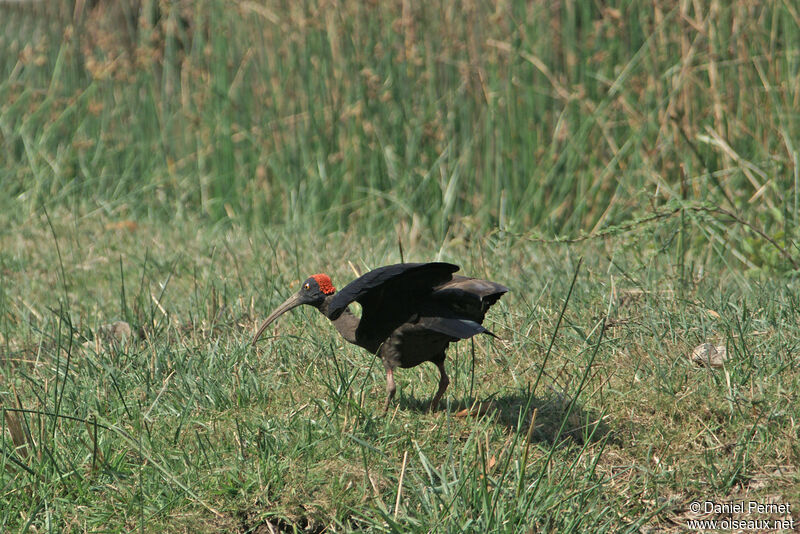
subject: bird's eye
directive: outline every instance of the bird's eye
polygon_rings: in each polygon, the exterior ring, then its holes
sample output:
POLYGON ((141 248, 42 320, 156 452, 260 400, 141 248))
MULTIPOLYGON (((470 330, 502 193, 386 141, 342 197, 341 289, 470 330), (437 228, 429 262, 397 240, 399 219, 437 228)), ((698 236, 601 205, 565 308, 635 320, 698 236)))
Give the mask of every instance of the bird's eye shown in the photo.
POLYGON ((310 289, 310 285, 309 283, 305 283, 303 287, 305 291, 310 289))

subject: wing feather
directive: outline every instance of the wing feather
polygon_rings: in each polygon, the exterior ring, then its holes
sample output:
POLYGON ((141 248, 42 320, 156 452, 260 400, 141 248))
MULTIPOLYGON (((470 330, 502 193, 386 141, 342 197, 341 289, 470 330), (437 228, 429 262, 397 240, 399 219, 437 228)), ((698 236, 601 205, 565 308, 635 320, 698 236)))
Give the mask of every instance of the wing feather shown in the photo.
POLYGON ((426 317, 420 321, 421 325, 430 330, 460 339, 467 339, 481 333, 485 333, 494 337, 495 335, 480 324, 472 320, 440 317, 426 317))
POLYGON ((349 304, 355 301, 362 305, 362 319, 367 318, 381 308, 393 306, 418 298, 422 295, 429 294, 433 288, 450 280, 453 273, 460 269, 457 265, 440 262, 408 263, 391 265, 372 270, 348 284, 331 299, 328 308, 328 316, 332 319, 337 318, 349 304))
POLYGON ((431 302, 437 304, 448 312, 444 315, 453 314, 476 321, 481 322, 487 310, 494 304, 507 292, 508 288, 498 283, 479 279, 460 276, 455 276, 450 280, 435 288, 431 295, 431 302))

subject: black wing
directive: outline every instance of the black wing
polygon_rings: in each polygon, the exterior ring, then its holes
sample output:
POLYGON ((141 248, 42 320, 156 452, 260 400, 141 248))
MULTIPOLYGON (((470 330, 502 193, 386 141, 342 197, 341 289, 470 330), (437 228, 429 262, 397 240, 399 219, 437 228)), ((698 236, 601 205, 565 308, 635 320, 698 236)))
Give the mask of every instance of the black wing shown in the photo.
POLYGON ((470 319, 481 323, 488 309, 500 299, 504 293, 508 292, 508 288, 498 283, 479 279, 460 276, 454 276, 452 279, 436 287, 431 295, 431 303, 437 305, 442 316, 453 316, 470 319))
POLYGON ((481 333, 485 333, 493 337, 497 336, 477 322, 467 319, 439 317, 424 317, 418 323, 429 330, 450 336, 457 339, 467 339, 481 333))
POLYGON ((431 292, 433 288, 450 280, 453 273, 460 269, 457 265, 440 262, 428 263, 405 263, 386 266, 370 271, 347 285, 333 297, 328 306, 328 316, 335 320, 351 302, 355 301, 362 305, 362 320, 375 319, 380 315, 382 309, 390 315, 404 314, 406 310, 401 310, 405 304, 414 301, 431 292))

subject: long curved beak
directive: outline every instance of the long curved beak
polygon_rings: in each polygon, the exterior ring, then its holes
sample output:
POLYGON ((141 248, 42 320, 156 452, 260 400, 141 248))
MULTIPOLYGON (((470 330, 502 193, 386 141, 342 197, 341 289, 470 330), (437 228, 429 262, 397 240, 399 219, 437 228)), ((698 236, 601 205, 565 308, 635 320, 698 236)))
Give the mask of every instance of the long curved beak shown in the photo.
POLYGON ((257 341, 267 327, 281 315, 305 303, 302 293, 296 293, 290 297, 271 313, 259 328, 252 341, 252 344, 255 345, 257 341))

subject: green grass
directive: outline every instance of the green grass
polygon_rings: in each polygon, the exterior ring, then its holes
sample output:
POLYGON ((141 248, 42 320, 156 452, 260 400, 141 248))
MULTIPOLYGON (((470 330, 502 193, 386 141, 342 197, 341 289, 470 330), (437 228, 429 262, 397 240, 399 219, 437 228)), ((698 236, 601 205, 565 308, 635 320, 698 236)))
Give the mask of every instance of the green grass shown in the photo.
MULTIPOLYGON (((0 45, 9 52, 0 57, 0 129, 5 166, 1 192, 18 200, 12 211, 19 219, 39 212, 45 200, 84 210, 101 209, 115 216, 170 218, 195 213, 257 227, 268 223, 331 231, 411 225, 414 218, 437 238, 492 228, 565 236, 612 227, 672 201, 721 207, 757 226, 796 257, 798 132, 797 102, 800 97, 800 33, 797 10, 788 2, 713 4, 700 13, 684 2, 651 6, 629 1, 601 9, 591 2, 492 4, 468 1, 461 10, 438 2, 403 7, 402 2, 346 2, 334 10, 316 2, 277 4, 202 2, 161 2, 160 18, 151 15, 155 1, 143 0, 141 17, 124 20, 124 8, 76 12, 69 1, 35 8, 5 7, 0 45)), ((723 216, 716 226, 693 219, 698 240, 732 247, 746 266, 788 267, 772 245, 723 216)))
POLYGON ((100 9, 76 12, 74 2, 0 6, 0 129, 0 531, 131 531, 268 532, 270 524, 285 531, 495 532, 683 530, 693 500, 785 502, 800 510, 797 428, 800 339, 797 270, 800 19, 792 2, 690 4, 621 2, 604 8, 593 2, 463 3, 457 10, 444 3, 190 3, 144 2, 140 18, 100 9), (380 361, 343 341, 316 311, 301 309, 281 318, 252 349, 248 344, 258 323, 310 273, 326 271, 339 288, 355 276, 348 262, 363 270, 399 261, 404 260, 458 262, 464 273, 499 281, 512 290, 490 313, 486 323, 500 338, 457 343, 447 354, 451 381, 441 414, 425 412, 439 377, 431 364, 399 372, 394 411, 381 415, 385 381, 380 361), (726 346, 730 358, 720 370, 696 366, 687 356, 704 341, 726 346), (134 336, 116 344, 100 332, 118 319, 130 323, 134 336))
MULTIPOLYGON (((353 238, 336 249, 327 238, 309 237, 305 248, 294 248, 288 236, 275 242, 237 229, 172 229, 144 224, 135 230, 104 231, 104 216, 55 223, 61 259, 46 220, 3 239, 3 397, 6 417, 2 520, 5 530, 21 530, 29 520, 38 529, 96 530, 173 529, 253 531, 262 521, 334 529, 473 531, 525 529, 636 530, 640 524, 668 526, 685 515, 690 500, 769 499, 797 503, 797 388, 798 306, 793 284, 778 280, 755 282, 731 272, 705 278, 687 289, 677 283, 676 266, 645 244, 635 251, 584 246, 585 259, 556 332, 577 262, 570 247, 547 247, 494 236, 468 248, 445 247, 441 258, 461 262, 465 272, 508 283, 511 293, 493 310, 488 323, 502 340, 476 339, 474 381, 469 341, 452 347, 448 359, 453 381, 443 414, 424 412, 438 380, 433 365, 400 371, 396 410, 381 416, 384 380, 381 364, 359 348, 346 345, 313 309, 285 316, 255 350, 248 345, 255 325, 307 275, 292 265, 324 266, 340 285, 353 277, 339 259, 370 249, 377 265, 399 260, 395 248, 353 238), (723 370, 699 368, 686 358, 694 346, 707 340, 727 345, 732 357, 723 370), (126 318, 141 336, 118 346, 96 335, 99 324, 126 318), (476 401, 492 404, 487 416, 456 417, 476 401), (403 457, 408 454, 399 509, 394 510, 403 457), (15 441, 7 417, 19 423, 23 437, 15 441), (610 324, 601 339, 603 318, 610 324)), ((411 260, 431 257, 430 247, 405 252, 411 260)))

